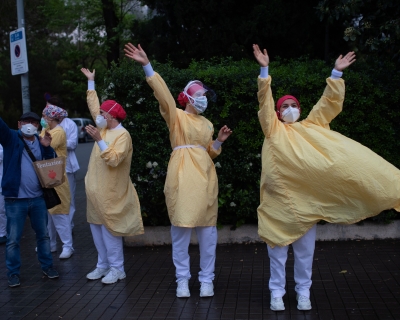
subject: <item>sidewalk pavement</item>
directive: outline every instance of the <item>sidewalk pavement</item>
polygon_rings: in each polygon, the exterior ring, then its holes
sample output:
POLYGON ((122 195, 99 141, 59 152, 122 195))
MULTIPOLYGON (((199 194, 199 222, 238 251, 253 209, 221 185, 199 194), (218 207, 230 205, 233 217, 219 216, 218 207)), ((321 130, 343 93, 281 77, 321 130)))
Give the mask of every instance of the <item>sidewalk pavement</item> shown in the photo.
POLYGON ((75 216, 74 241, 75 252, 70 259, 60 261, 61 244, 58 239, 57 253, 53 253, 54 264, 60 275, 60 279, 49 279, 42 274, 35 252, 35 237, 28 220, 25 225, 24 235, 21 241, 21 287, 8 288, 5 261, 5 245, 0 245, 0 319, 172 319, 324 319, 400 319, 400 240, 352 241, 317 241, 314 259, 311 294, 312 311, 297 311, 293 275, 293 255, 290 248, 287 266, 287 292, 284 298, 286 311, 274 312, 269 309, 270 294, 268 289, 269 271, 269 261, 265 244, 246 244, 218 245, 214 285, 216 294, 211 298, 200 298, 197 276, 199 269, 199 254, 197 245, 190 246, 192 277, 190 281, 191 298, 176 298, 175 270, 171 259, 171 246, 137 247, 124 248, 126 279, 111 285, 104 285, 99 281, 88 281, 85 275, 95 268, 97 260, 97 254, 85 216, 86 204, 83 179, 77 182, 77 211, 75 216))

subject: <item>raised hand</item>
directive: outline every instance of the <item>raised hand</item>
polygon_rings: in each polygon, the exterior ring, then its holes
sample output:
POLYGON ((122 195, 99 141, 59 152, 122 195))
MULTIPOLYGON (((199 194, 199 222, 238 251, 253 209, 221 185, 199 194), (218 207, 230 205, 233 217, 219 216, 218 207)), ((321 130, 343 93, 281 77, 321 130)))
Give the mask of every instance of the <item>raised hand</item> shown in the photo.
POLYGON ((217 138, 220 142, 224 142, 232 133, 232 131, 233 130, 229 129, 225 124, 220 130, 218 134, 218 138, 217 138))
POLYGON ((148 59, 146 54, 139 44, 138 47, 136 47, 130 43, 126 44, 124 49, 125 53, 125 56, 134 60, 142 64, 143 67, 149 63, 149 59, 148 59))
POLYGON ((50 146, 52 139, 51 134, 46 130, 44 135, 43 137, 39 137, 40 139, 40 143, 45 147, 46 147, 50 146))
POLYGON ((95 69, 93 69, 93 72, 90 72, 90 70, 85 68, 81 68, 81 72, 86 76, 88 80, 93 80, 94 82, 95 76, 95 69))
POLYGON ((87 133, 97 142, 102 140, 100 133, 97 128, 91 125, 89 125, 85 127, 87 133))
POLYGON ((356 61, 355 56, 356 56, 354 52, 348 52, 343 58, 341 54, 336 61, 335 64, 334 68, 338 71, 342 71, 356 61))
POLYGON ((263 67, 267 67, 269 64, 269 57, 266 49, 262 50, 264 51, 262 52, 257 44, 253 44, 253 52, 256 59, 262 68, 263 67))

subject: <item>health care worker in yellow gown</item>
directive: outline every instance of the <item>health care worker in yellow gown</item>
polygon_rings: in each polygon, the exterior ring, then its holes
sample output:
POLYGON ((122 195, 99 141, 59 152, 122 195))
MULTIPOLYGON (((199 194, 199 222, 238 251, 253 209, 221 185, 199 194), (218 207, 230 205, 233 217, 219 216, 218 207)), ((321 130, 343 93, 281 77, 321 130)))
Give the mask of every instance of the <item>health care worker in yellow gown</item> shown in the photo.
MULTIPOLYGON (((51 252, 57 252, 56 238, 57 232, 63 244, 63 250, 59 257, 61 259, 66 259, 70 258, 74 251, 73 246, 72 232, 71 228, 69 215, 70 199, 70 192, 68 180, 65 173, 65 182, 59 186, 54 187, 62 203, 48 210, 48 228, 50 240, 50 244, 51 252)), ((45 131, 49 131, 52 137, 51 146, 59 157, 65 157, 67 160, 67 145, 66 134, 60 124, 63 118, 67 116, 67 112, 60 107, 49 104, 47 104, 42 113, 41 125, 43 129, 40 136, 44 136, 45 131)))
POLYGON ((148 83, 154 91, 155 97, 159 101, 161 114, 169 127, 171 146, 173 150, 169 163, 164 191, 171 224, 171 232, 173 252, 173 261, 176 268, 177 288, 177 297, 190 297, 188 282, 191 276, 188 249, 191 233, 194 227, 198 238, 200 253, 200 265, 199 280, 201 284, 200 297, 214 296, 213 285, 217 236, 216 226, 218 207, 218 183, 215 168, 212 159, 221 153, 221 145, 229 136, 233 132, 226 126, 222 127, 218 135, 218 139, 213 142, 212 138, 214 131, 212 123, 200 115, 207 107, 206 87, 199 81, 190 81, 177 99, 186 111, 176 108, 176 103, 163 79, 153 70, 146 54, 140 46, 136 47, 128 43, 125 47, 126 56, 140 63, 144 69, 148 83))
POLYGON ((323 95, 304 120, 296 122, 300 115, 300 103, 294 96, 284 96, 278 100, 276 113, 271 90, 271 78, 268 74, 269 58, 266 49, 262 52, 257 45, 253 45, 254 54, 261 67, 261 72, 258 81, 259 119, 265 137, 262 153, 262 170, 260 190, 261 203, 258 209, 258 231, 260 236, 267 244, 270 259, 271 275, 269 286, 271 293, 271 310, 284 310, 282 297, 285 293, 285 266, 289 243, 293 246, 295 262, 294 273, 299 310, 311 310, 311 304, 309 299, 311 283, 312 263, 315 244, 316 223, 322 220, 332 223, 351 224, 378 214, 384 210, 393 208, 400 212, 400 171, 392 165, 366 147, 330 129, 329 124, 342 110, 345 92, 344 82, 341 78, 343 70, 355 62, 355 54, 351 51, 345 57, 340 56, 336 61, 323 95))
POLYGON ((87 133, 91 135, 96 142, 91 153, 88 169, 85 179, 87 202, 87 220, 90 224, 91 231, 98 254, 98 262, 95 270, 86 275, 88 279, 95 280, 103 277, 102 282, 109 285, 125 278, 123 250, 123 236, 132 236, 144 233, 138 196, 130 178, 130 170, 133 150, 131 136, 121 123, 126 118, 126 113, 120 104, 112 100, 106 100, 100 105, 94 86, 95 71, 91 72, 83 67, 81 70, 88 79, 87 101, 90 112, 97 125, 97 129, 90 125, 86 127, 87 133))

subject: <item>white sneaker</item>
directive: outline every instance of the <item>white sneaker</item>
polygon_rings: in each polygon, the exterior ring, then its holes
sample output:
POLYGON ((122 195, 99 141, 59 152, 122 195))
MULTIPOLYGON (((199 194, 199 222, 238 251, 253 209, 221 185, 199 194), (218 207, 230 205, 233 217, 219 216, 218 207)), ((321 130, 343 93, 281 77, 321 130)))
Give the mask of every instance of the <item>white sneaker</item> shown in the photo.
POLYGON ((297 295, 296 298, 298 302, 297 309, 300 310, 310 310, 312 309, 310 299, 307 297, 303 295, 297 295))
POLYGON ((178 281, 177 284, 176 296, 180 298, 183 298, 190 297, 190 293, 188 283, 188 279, 182 279, 178 281))
POLYGON ((126 278, 126 276, 125 272, 119 270, 114 267, 111 267, 110 270, 102 280, 102 283, 107 284, 112 284, 116 282, 125 278, 126 278))
POLYGON ((285 310, 285 308, 282 297, 272 297, 271 295, 270 308, 273 311, 281 311, 285 310))
POLYGON ((71 248, 63 248, 62 252, 59 257, 61 259, 67 259, 71 257, 73 253, 74 250, 71 248))
POLYGON ((206 282, 202 282, 201 284, 200 291, 200 297, 212 297, 214 294, 213 288, 213 283, 206 282))
POLYGON ((90 280, 96 280, 101 278, 105 276, 110 270, 111 269, 96 268, 96 269, 89 273, 86 277, 90 280))

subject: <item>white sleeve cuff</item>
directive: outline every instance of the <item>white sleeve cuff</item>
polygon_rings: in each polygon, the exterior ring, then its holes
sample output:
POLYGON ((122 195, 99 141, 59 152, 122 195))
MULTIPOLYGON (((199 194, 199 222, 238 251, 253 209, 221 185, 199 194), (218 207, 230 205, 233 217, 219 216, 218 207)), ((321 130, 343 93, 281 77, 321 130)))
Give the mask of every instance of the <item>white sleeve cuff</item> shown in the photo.
POLYGON ((143 69, 145 73, 146 77, 150 77, 154 75, 154 71, 152 67, 150 61, 147 65, 143 66, 143 69))
POLYGON ((102 152, 108 148, 108 147, 104 140, 101 140, 97 142, 98 145, 101 151, 102 152))
POLYGON ((221 146, 223 142, 221 142, 217 139, 216 139, 213 144, 212 147, 214 150, 218 150, 221 146))
POLYGON ((88 90, 95 90, 95 81, 93 80, 88 80, 88 90))
POLYGON ((260 78, 268 78, 268 66, 266 67, 261 67, 260 70, 260 78))
POLYGON ((340 79, 342 76, 343 74, 344 73, 335 69, 333 69, 331 74, 331 78, 335 80, 340 79))

